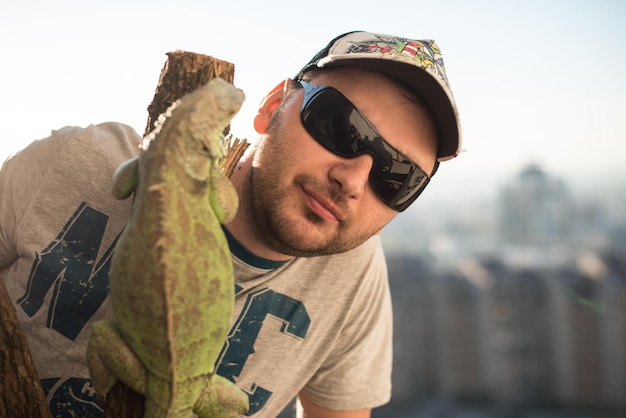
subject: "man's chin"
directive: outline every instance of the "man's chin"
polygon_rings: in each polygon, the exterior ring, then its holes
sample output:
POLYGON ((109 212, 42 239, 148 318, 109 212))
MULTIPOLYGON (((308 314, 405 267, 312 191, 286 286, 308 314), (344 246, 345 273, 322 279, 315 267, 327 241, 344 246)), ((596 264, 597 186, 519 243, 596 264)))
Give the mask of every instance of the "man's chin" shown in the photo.
POLYGON ((273 231, 274 238, 272 243, 267 242, 274 247, 274 250, 286 255, 298 257, 309 257, 325 255, 329 255, 337 252, 337 230, 333 231, 317 218, 312 220, 306 217, 299 220, 283 223, 282 222, 281 226, 273 231))

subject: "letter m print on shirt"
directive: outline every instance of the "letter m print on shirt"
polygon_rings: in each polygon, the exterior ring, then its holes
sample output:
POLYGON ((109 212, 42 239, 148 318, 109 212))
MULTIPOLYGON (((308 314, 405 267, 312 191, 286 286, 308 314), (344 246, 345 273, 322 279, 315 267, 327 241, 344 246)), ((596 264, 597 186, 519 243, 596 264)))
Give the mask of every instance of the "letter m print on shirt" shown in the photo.
POLYGON ((46 327, 53 329, 72 340, 76 338, 92 315, 96 312, 107 296, 108 288, 108 275, 111 257, 115 242, 110 246, 98 261, 97 258, 108 219, 107 215, 89 206, 83 202, 69 220, 57 237, 41 253, 37 253, 30 273, 26 292, 17 302, 28 316, 33 317, 49 299, 46 327))

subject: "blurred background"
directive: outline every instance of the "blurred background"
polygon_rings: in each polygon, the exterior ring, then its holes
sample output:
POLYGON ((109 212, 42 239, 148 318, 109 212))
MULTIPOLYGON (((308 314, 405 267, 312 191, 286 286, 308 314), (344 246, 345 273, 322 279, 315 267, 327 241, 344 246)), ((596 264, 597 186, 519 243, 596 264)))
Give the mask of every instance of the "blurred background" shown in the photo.
POLYGON ((426 417, 483 418, 502 417, 546 418, 559 417, 600 418, 626 417, 626 189, 616 187, 614 196, 603 198, 573 191, 573 181, 559 177, 535 164, 530 164, 509 178, 504 178, 491 199, 467 199, 454 206, 432 204, 431 210, 418 211, 410 221, 398 220, 383 233, 387 253, 394 307, 394 401, 376 413, 373 417, 426 417), (419 244, 408 250, 403 245, 408 239, 419 244))
POLYGON ((251 121, 262 96, 284 78, 293 76, 310 57, 338 34, 357 29, 416 38, 434 38, 440 46, 462 120, 465 153, 442 165, 427 190, 411 208, 395 219, 383 233, 395 308, 395 365, 393 402, 374 413, 374 417, 534 417, 614 418, 626 416, 626 166, 622 161, 626 147, 624 113, 626 109, 626 2, 615 0, 439 1, 385 2, 320 0, 303 4, 285 0, 216 2, 198 1, 68 1, 5 0, 0 7, 0 43, 2 54, 0 117, 2 122, 1 161, 29 143, 63 126, 120 121, 142 133, 166 52, 182 49, 209 55, 235 63, 235 83, 248 97, 231 130, 237 137, 255 139, 251 121))

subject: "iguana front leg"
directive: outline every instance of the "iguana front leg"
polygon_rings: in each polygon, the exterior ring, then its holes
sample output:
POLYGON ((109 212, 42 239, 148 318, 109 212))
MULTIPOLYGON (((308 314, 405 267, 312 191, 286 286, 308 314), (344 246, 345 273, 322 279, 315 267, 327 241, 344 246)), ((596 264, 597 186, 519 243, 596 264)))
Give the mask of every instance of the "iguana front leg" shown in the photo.
POLYGON ((115 324, 109 321, 98 321, 93 325, 87 349, 87 362, 92 375, 92 382, 101 402, 105 396, 100 396, 109 392, 119 378, 133 390, 141 394, 146 395, 147 376, 145 368, 139 359, 123 339, 115 324))
POLYGON ((119 200, 123 200, 129 197, 133 192, 135 190, 139 180, 139 159, 135 157, 124 162, 117 168, 114 174, 111 185, 111 192, 114 197, 119 200))
POLYGON ((222 173, 217 165, 214 165, 213 169, 213 174, 211 177, 211 183, 210 198, 211 206, 221 224, 228 223, 235 217, 238 205, 233 205, 233 202, 238 202, 238 194, 230 182, 230 180, 222 173))
POLYGON ((207 383, 197 403, 194 408, 199 417, 213 418, 211 417, 236 418, 241 415, 236 411, 241 411, 241 406, 243 403, 248 404, 247 396, 231 381, 219 375, 215 374, 207 383))

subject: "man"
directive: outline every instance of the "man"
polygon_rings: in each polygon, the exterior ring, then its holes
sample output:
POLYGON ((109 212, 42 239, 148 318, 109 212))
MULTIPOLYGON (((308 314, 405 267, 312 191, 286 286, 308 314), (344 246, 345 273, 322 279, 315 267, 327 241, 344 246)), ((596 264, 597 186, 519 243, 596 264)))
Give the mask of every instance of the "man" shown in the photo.
MULTIPOLYGON (((240 196, 240 208, 234 220, 225 226, 236 274, 236 308, 232 328, 217 365, 217 373, 233 381, 250 396, 250 416, 274 417, 298 394, 305 417, 370 417, 370 410, 389 401, 391 390, 391 309, 385 261, 377 234, 392 219, 416 200, 441 162, 456 156, 460 148, 460 131, 454 100, 448 85, 440 52, 436 43, 354 31, 334 39, 292 79, 284 80, 265 97, 253 122, 261 137, 243 156, 231 178, 240 196)), ((110 123, 84 128, 65 128, 40 141, 35 142, 4 164, 0 177, 0 270, 26 332, 54 416, 100 416, 83 357, 92 321, 113 315, 106 292, 110 253, 129 216, 130 202, 115 201, 108 190, 109 180, 118 164, 136 154, 139 137, 125 125, 110 123)))

